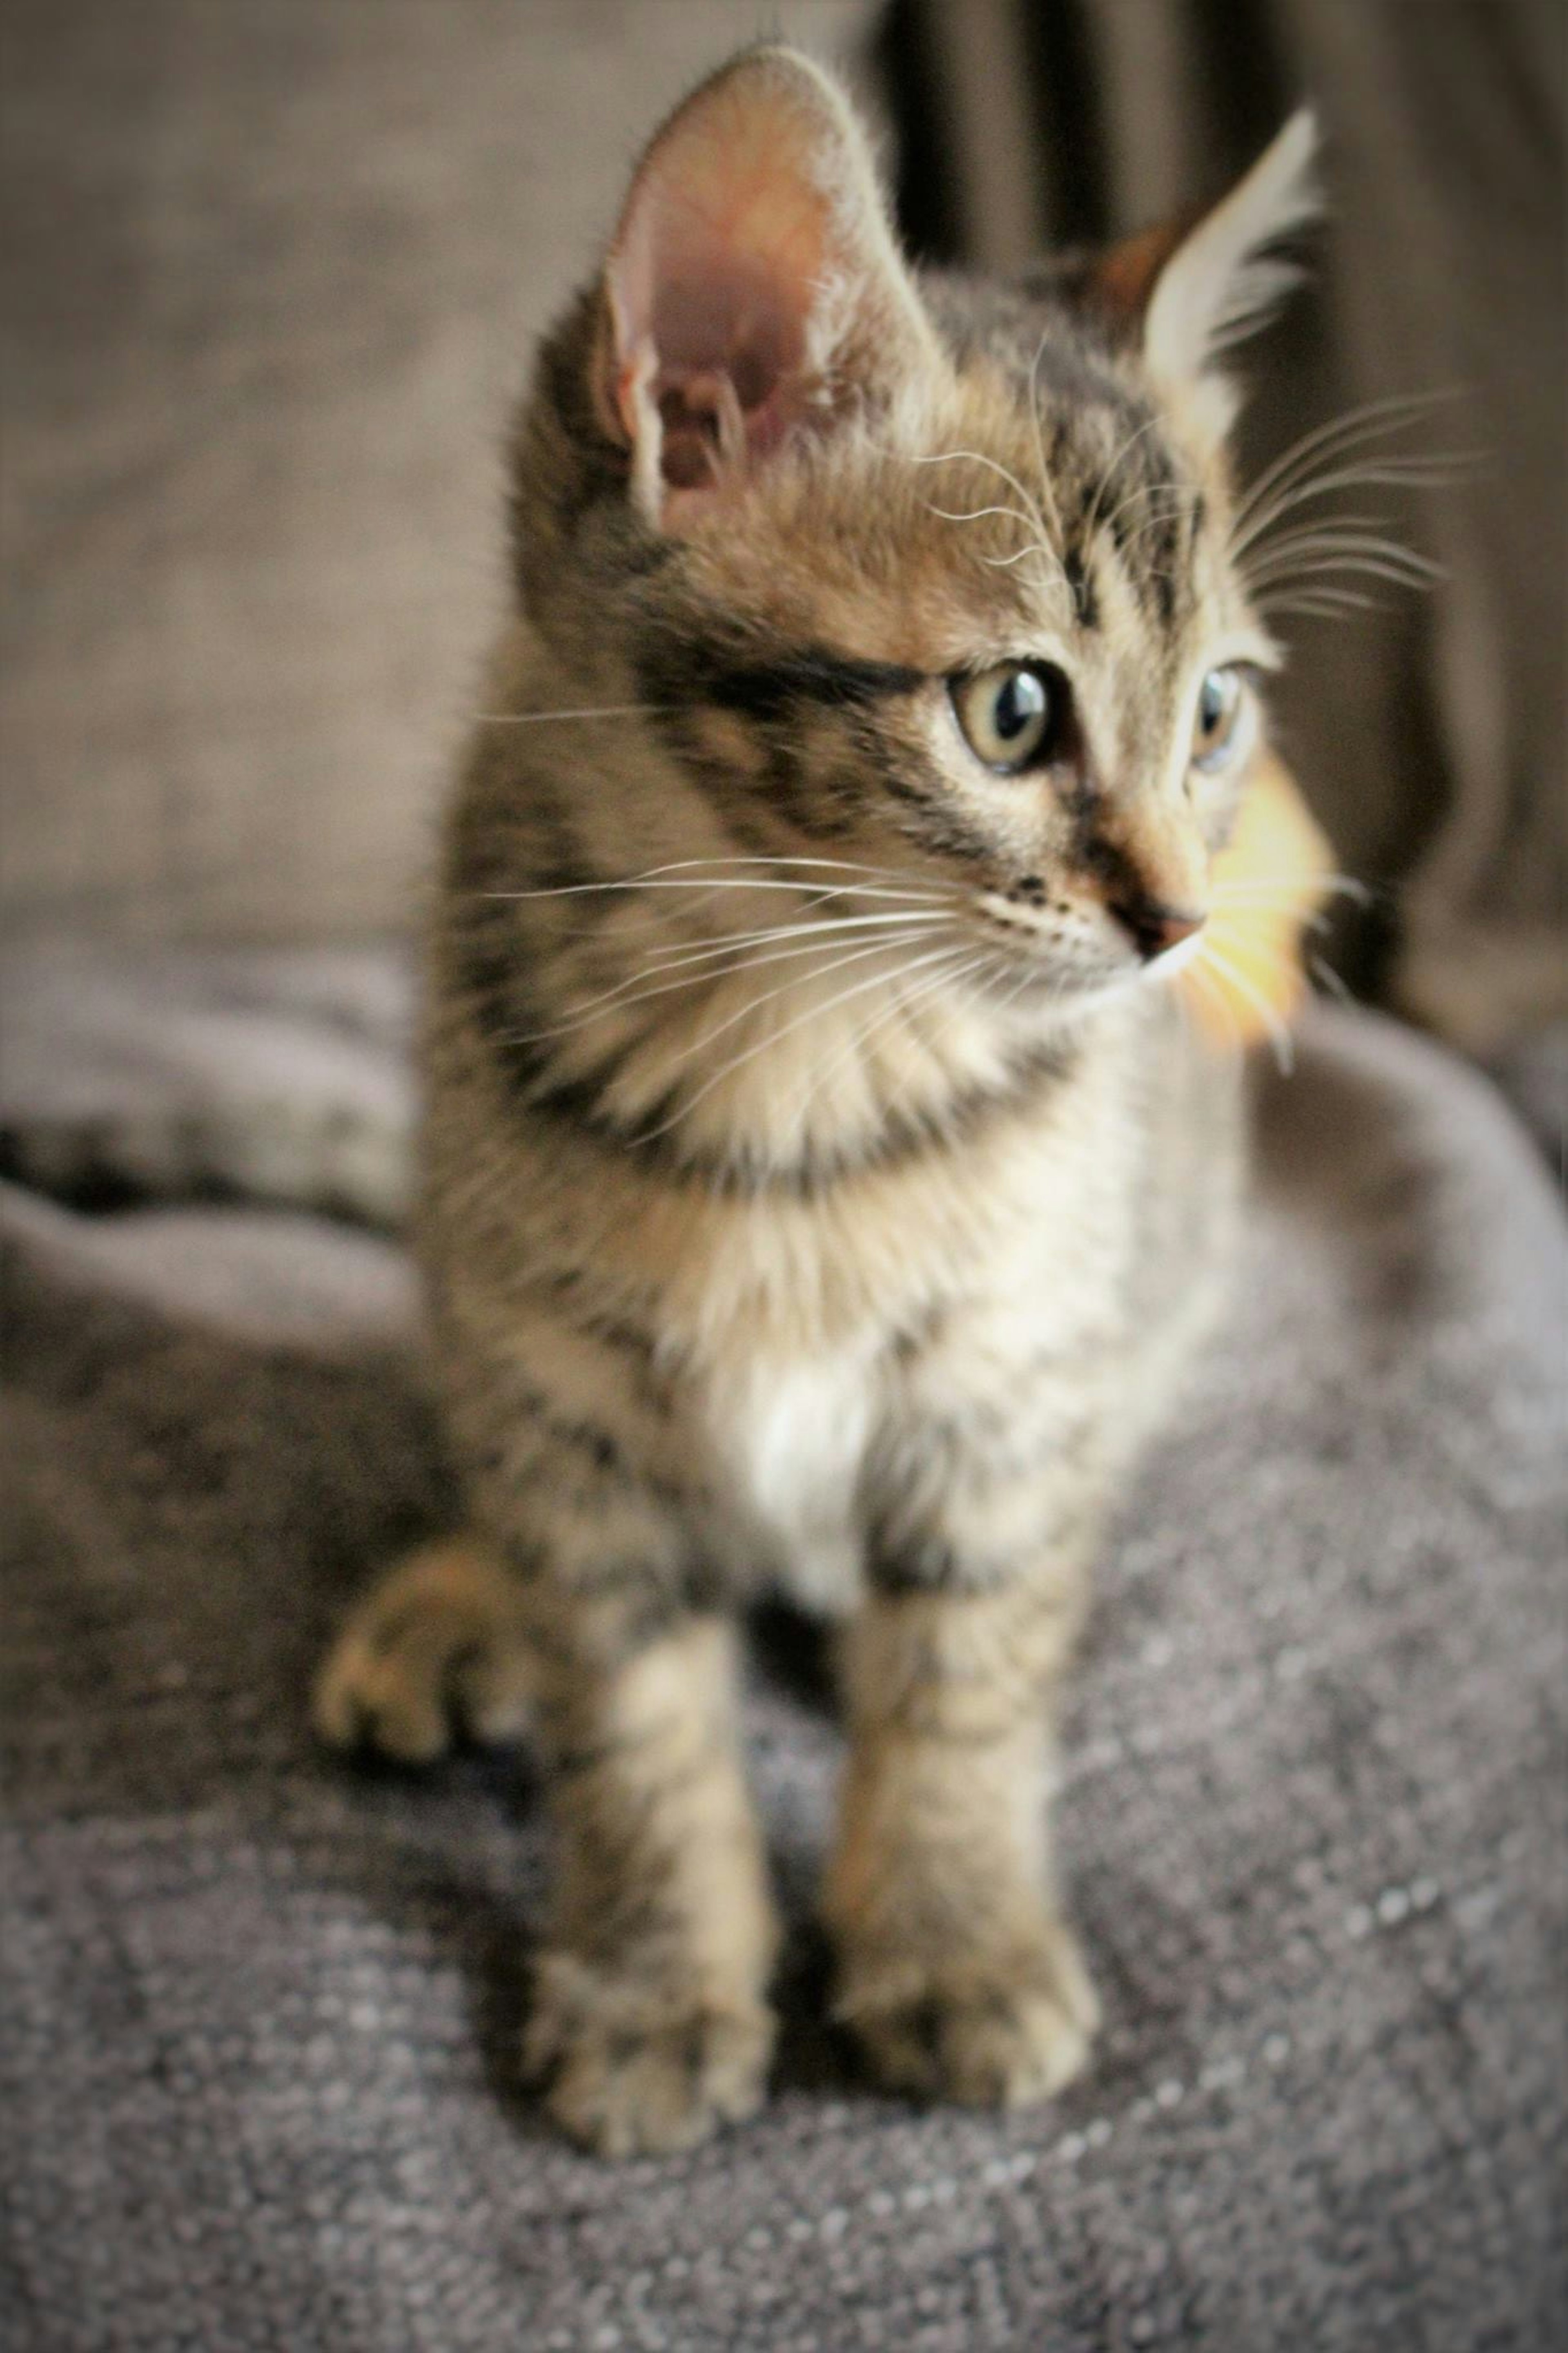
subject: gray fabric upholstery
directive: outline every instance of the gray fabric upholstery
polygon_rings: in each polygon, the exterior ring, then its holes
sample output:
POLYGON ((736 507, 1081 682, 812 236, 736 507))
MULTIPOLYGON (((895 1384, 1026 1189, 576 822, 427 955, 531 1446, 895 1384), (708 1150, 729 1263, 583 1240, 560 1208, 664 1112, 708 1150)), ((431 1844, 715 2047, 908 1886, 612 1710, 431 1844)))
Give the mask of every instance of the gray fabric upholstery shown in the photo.
POLYGON ((830 55, 854 41, 873 0, 784 0, 769 11, 720 0, 5 0, 0 14, 0 744, 5 773, 0 900, 7 926, 82 923, 142 937, 289 938, 403 927, 426 857, 435 797, 479 691, 485 645, 503 605, 503 435, 538 333, 596 261, 640 142, 689 84, 759 28, 764 17, 830 55))
POLYGON ((39 1190, 72 1200, 122 1195, 176 1199, 205 1192, 338 1211, 376 1225, 396 1224, 408 1205, 414 1109, 407 1060, 413 1013, 411 957, 384 945, 272 949, 149 949, 132 954, 74 936, 0 953, 0 1170, 39 1190))
POLYGON ((465 1758, 421 1781, 347 1770, 312 1748, 303 1695, 334 1610, 381 1558, 448 1510, 410 1331, 406 1271, 394 1242, 287 1208, 156 1206, 95 1221, 23 1195, 7 1202, 4 1915, 0 1992, 0 2338, 41 2353, 331 2346, 335 2353, 809 2349, 1214 2346, 1231 2353, 1546 2348, 1565 2306, 1564 1522, 1568 1233, 1532 1145, 1484 1081, 1374 1018, 1316 1014, 1296 1078, 1261 1085, 1261 1178, 1232 1312, 1117 1533, 1069 1716, 1061 1813, 1066 1874, 1107 2001, 1108 2028, 1093 2074, 1051 2109, 1006 2119, 910 2109, 869 2094, 823 2015, 825 1961, 807 1922, 837 1742, 795 1644, 763 1643, 748 1711, 755 1774, 791 1923, 779 2090, 765 2116, 690 2158, 605 2169, 547 2135, 516 2071, 544 1856, 527 1758, 465 1758))

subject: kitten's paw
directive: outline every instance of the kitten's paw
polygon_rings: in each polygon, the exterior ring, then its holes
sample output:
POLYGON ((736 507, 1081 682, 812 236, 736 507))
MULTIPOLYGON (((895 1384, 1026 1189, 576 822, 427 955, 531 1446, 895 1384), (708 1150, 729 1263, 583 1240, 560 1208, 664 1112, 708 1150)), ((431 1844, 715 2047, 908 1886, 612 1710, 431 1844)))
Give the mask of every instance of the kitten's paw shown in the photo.
POLYGON ((1083 2069, 1099 2020, 1099 2003, 1069 1932, 1053 1922, 1026 1948, 999 1957, 972 1957, 927 1965, 903 1956, 848 1960, 838 2012, 857 2032, 879 2078, 889 2088, 977 2106, 1016 2108, 1047 2101, 1083 2069))
POLYGON ((385 1577, 354 1609, 325 1662, 314 1690, 312 1715, 319 1736, 335 1748, 367 1748, 404 1764, 428 1764, 446 1753, 458 1729, 479 1740, 501 1740, 516 1736, 527 1721, 531 1665, 517 1626, 515 1588, 503 1567, 468 1542, 451 1541, 420 1551, 385 1577))
POLYGON ((566 1955, 545 1955, 539 1963, 534 2009, 525 2042, 525 2066, 531 2076, 550 2079, 545 2105, 570 2137, 605 2158, 668 2154, 695 2147, 721 2126, 752 2114, 763 2098, 775 2031, 774 2021, 763 2003, 742 1997, 731 2004, 659 1998, 602 1978, 566 1955))

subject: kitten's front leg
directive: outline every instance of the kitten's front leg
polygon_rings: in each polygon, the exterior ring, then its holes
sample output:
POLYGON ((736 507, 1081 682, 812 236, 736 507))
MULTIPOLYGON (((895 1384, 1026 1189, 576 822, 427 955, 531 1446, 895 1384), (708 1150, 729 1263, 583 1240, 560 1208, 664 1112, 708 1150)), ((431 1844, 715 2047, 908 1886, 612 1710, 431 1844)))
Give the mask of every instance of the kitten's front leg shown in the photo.
POLYGON ((530 1721, 553 1835, 552 1895, 539 1950, 526 2053, 555 2117, 576 2138, 608 2157, 684 2148, 761 2099, 774 2033, 766 1997, 775 1935, 762 1845, 743 1778, 736 1715, 732 1628, 716 1610, 715 1573, 700 1532, 704 1493, 674 1428, 671 1397, 633 1333, 583 1331, 542 1305, 476 1293, 450 1283, 449 1408, 474 1521, 513 1580, 515 1635, 531 1657, 530 1721))
POLYGON ((839 1952, 840 2011, 855 2028, 889 2086, 983 2105, 1018 2105, 1048 2097, 1082 2067, 1098 2018, 1097 2004, 1072 1938, 1053 1906, 1042 1813, 1047 1740, 1047 1695, 1068 1645, 1077 1612, 1072 1585, 1052 1580, 994 1593, 884 1592, 872 1599, 847 1637, 847 1684, 852 1744, 837 1848, 828 1876, 825 1905, 839 1952))
POLYGON ((556 1625, 542 1671, 538 1713, 556 1842, 556 1881, 547 1940, 539 1960, 526 2054, 534 2071, 548 2077, 551 2113, 573 2136, 607 2157, 691 2147, 721 2124, 749 2113, 762 2098, 774 2033, 765 1995, 775 1936, 761 1843, 742 1776, 734 1716, 731 1630, 713 1617, 689 1616, 612 1661, 576 1658, 556 1625))

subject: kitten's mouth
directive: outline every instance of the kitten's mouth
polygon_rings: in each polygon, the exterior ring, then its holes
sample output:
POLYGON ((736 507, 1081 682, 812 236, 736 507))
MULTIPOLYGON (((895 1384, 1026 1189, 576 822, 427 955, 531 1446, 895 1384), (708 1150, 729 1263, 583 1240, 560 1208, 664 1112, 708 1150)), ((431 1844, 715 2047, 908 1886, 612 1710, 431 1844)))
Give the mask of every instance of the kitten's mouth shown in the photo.
POLYGON ((1143 974, 1152 981, 1169 981, 1204 953, 1207 923, 1206 918, 1190 934, 1162 951, 1142 967, 1143 974))
POLYGON ((1024 963, 1037 964, 1044 977, 1057 980, 1079 978, 1091 989, 1124 979, 1170 980, 1203 953, 1207 933, 1207 913, 1152 926, 1112 914, 1117 933, 1117 949, 1107 966, 1107 944, 1102 927, 1063 903, 1031 896, 1021 902, 1016 893, 987 893, 977 903, 988 932, 1005 934, 1006 947, 1024 963))
POLYGON ((1054 1019, 1071 1020, 1098 1005, 1124 995, 1145 979, 1145 968, 1135 962, 1122 963, 1094 953, 1086 944, 1082 956, 1044 954, 1016 936, 1006 944, 1012 951, 1004 965, 997 960, 986 987, 1000 1005, 1054 1019))
POLYGON ((999 894, 978 902, 984 933, 999 951, 1006 970, 994 975, 994 986, 1005 1003, 1068 1024, 1144 987, 1168 987, 1201 957, 1208 942, 1206 918, 1186 935, 1151 954, 1112 923, 1098 923, 1067 910, 1024 908, 999 894))

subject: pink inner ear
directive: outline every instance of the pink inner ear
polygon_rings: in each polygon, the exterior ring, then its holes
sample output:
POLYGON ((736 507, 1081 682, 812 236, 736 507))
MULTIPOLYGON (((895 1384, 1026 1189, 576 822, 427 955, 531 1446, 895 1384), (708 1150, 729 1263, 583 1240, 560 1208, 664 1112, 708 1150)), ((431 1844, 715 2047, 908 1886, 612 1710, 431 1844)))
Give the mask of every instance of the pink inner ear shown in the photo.
POLYGON ((810 170, 797 122, 722 104, 716 95, 707 119, 675 126, 650 155, 633 192, 609 273, 617 345, 616 408, 634 446, 650 438, 650 407, 660 421, 658 477, 673 491, 704 491, 742 472, 778 443, 806 406, 807 322, 821 285, 828 240, 828 203, 810 170))
POLYGON ((782 297, 777 280, 765 268, 715 248, 706 256, 683 256, 686 273, 656 285, 651 323, 655 366, 651 391, 662 422, 661 474, 671 487, 700 490, 727 468, 741 466, 773 447, 790 422, 789 386, 802 373, 805 322, 782 297))

